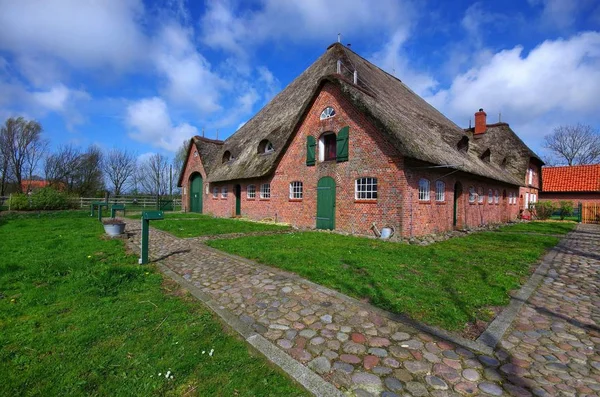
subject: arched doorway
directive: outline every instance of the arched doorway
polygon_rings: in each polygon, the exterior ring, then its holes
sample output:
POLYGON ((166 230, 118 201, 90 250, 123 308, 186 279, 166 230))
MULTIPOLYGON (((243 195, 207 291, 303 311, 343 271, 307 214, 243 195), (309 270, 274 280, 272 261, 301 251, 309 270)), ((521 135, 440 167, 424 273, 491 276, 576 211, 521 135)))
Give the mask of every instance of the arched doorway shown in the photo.
POLYGON ((335 180, 330 177, 323 177, 318 181, 317 190, 317 215, 316 225, 317 229, 328 229, 333 230, 335 227, 335 211, 336 189, 335 180))
POLYGON ((462 193, 462 185, 460 182, 456 182, 454 186, 454 192, 453 213, 453 227, 456 228, 459 226, 459 200, 462 193))
POLYGON ((189 203, 190 212, 202 213, 202 189, 203 181, 202 177, 198 172, 192 175, 190 182, 190 189, 189 193, 190 205, 189 203))

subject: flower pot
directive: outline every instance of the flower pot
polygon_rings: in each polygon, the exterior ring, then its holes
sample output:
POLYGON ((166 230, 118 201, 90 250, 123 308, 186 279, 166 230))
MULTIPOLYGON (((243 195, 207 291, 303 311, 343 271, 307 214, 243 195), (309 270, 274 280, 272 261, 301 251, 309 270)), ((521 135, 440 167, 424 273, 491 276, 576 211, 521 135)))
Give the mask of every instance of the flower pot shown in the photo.
POLYGON ((105 224, 103 225, 106 233, 110 236, 113 237, 118 236, 124 233, 126 224, 124 223, 116 223, 112 224, 105 224))

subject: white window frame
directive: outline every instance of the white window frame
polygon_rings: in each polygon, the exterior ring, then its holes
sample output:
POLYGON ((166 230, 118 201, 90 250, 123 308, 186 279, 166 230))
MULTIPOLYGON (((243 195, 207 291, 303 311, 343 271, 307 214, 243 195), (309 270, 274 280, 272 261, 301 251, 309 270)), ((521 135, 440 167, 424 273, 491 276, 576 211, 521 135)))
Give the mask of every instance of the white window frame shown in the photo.
POLYGON ((495 189, 494 194, 494 203, 497 204, 499 203, 500 199, 500 193, 498 189, 495 189))
POLYGON ((491 189, 488 189, 488 204, 492 204, 494 200, 494 198, 493 189, 489 188, 491 189))
POLYGON ((270 183, 265 183, 260 185, 260 199, 270 199, 271 197, 271 192, 270 183))
POLYGON ((530 197, 528 191, 525 195, 525 209, 528 209, 530 200, 530 197))
POLYGON ((228 196, 228 188, 227 186, 223 186, 221 189, 221 198, 227 198, 228 196))
POLYGON ((528 173, 529 181, 529 185, 532 185, 533 183, 533 168, 529 168, 528 173))
POLYGON ((377 178, 373 177, 363 177, 355 179, 355 200, 364 200, 368 201, 373 200, 377 200, 378 196, 378 182, 377 178))
POLYGON ((213 187, 213 198, 218 198, 219 196, 219 188, 217 187, 213 187))
POLYGON ((320 120, 323 120, 328 119, 335 116, 336 114, 334 107, 328 106, 321 112, 320 116, 320 120))
POLYGON ((430 182, 429 180, 425 178, 421 178, 420 180, 419 178, 418 191, 418 195, 419 201, 430 201, 430 182))
POLYGON ((256 197, 256 186, 253 184, 249 185, 248 184, 246 188, 247 194, 247 198, 250 199, 255 199, 256 197))
POLYGON ((479 186, 477 189, 478 200, 477 200, 479 204, 483 204, 484 202, 484 191, 483 187, 479 186))
POLYGON ((435 191, 436 197, 436 202, 444 202, 445 200, 445 182, 439 180, 437 181, 436 182, 436 193, 435 191))
POLYGON ((265 146, 264 154, 265 153, 273 153, 275 150, 273 144, 269 140, 265 146))
POLYGON ((295 199, 299 200, 303 199, 303 182, 299 181, 294 181, 290 183, 289 188, 289 198, 291 199, 295 199))
POLYGON ((476 189, 474 186, 470 186, 469 189, 469 203, 475 203, 476 201, 476 189))

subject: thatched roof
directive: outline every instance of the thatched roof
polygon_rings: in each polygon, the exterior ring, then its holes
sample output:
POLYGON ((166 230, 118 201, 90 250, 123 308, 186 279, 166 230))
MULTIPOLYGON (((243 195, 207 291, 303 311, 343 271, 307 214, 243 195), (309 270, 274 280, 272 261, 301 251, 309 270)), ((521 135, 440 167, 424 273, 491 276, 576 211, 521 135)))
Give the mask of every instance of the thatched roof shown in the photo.
MULTIPOLYGON (((358 109, 365 113, 372 123, 380 130, 402 155, 436 165, 440 165, 516 185, 522 184, 522 179, 508 172, 495 162, 482 161, 475 152, 470 150, 466 153, 459 151, 456 146, 462 137, 469 134, 455 124, 417 95, 398 79, 382 70, 339 43, 335 43, 329 47, 325 53, 219 147, 220 153, 210 152, 211 159, 203 158, 203 164, 208 167, 208 181, 212 182, 261 177, 273 172, 291 139, 298 123, 324 83, 329 82, 336 84, 358 109), (275 150, 272 154, 259 154, 257 149, 262 139, 267 139, 273 143, 275 150), (226 163, 221 162, 224 151, 230 151, 234 159, 226 163), (357 69, 359 81, 356 86, 352 81, 352 73, 357 69), (342 74, 336 73, 338 59, 342 61, 342 74)), ((205 145, 204 141, 197 141, 199 149, 205 145)))
MULTIPOLYGON (((525 144, 510 127, 507 123, 500 122, 493 124, 486 124, 487 129, 485 133, 479 134, 472 140, 474 153, 480 155, 489 149, 491 153, 491 162, 501 165, 506 158, 505 166, 506 170, 524 183, 530 160, 532 160, 540 166, 544 164, 540 157, 525 144)), ((474 128, 464 130, 472 137, 474 128)))
MULTIPOLYGON (((190 140, 190 145, 196 148, 202 160, 202 163, 205 169, 206 174, 209 175, 214 166, 219 163, 222 153, 221 148, 223 144, 223 141, 210 139, 198 136, 193 136, 190 140)), ((188 150, 185 160, 183 164, 183 169, 181 170, 177 186, 181 187, 183 182, 182 180, 188 159, 193 150, 188 150)))

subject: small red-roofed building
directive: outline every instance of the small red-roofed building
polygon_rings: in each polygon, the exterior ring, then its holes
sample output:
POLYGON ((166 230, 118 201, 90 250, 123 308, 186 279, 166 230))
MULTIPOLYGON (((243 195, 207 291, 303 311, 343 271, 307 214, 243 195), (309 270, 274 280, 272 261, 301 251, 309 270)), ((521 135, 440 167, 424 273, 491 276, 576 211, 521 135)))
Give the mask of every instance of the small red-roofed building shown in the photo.
POLYGON ((540 199, 557 202, 562 201, 573 201, 574 204, 581 203, 586 204, 591 203, 600 204, 600 164, 592 165, 563 166, 551 167, 542 167, 542 190, 540 194, 540 199))

